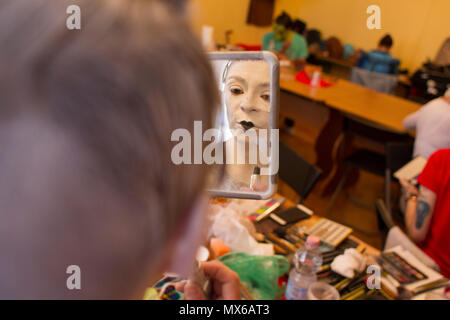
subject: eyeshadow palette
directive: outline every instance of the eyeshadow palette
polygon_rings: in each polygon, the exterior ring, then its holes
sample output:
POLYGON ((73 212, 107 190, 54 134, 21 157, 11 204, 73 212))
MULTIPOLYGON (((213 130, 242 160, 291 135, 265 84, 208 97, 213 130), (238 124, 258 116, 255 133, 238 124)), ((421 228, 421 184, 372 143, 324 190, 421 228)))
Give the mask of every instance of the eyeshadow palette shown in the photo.
POLYGON ((317 236, 320 240, 328 245, 333 248, 335 248, 351 234, 352 229, 343 225, 325 218, 320 218, 320 220, 309 229, 305 232, 309 235, 313 235, 317 236))
POLYGON ((271 213, 281 206, 284 202, 285 198, 281 197, 277 197, 275 198, 270 200, 256 210, 253 214, 249 215, 250 220, 255 221, 253 222, 258 222, 262 220, 267 217, 271 213))
POLYGON ((397 280, 400 284, 408 284, 423 280, 428 278, 427 276, 409 263, 395 252, 385 252, 380 255, 378 260, 385 271, 397 280))

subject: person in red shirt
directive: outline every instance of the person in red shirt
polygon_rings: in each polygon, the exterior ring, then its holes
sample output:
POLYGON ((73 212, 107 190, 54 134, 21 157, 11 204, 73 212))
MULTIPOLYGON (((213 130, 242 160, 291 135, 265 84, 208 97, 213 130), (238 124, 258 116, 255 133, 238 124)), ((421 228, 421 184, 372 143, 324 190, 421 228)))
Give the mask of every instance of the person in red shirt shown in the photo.
POLYGON ((432 154, 418 179, 420 185, 419 190, 403 179, 401 183, 408 194, 406 202, 405 221, 407 232, 410 238, 418 244, 420 248, 436 262, 439 266, 442 274, 448 278, 450 277, 450 149, 441 149, 432 154))

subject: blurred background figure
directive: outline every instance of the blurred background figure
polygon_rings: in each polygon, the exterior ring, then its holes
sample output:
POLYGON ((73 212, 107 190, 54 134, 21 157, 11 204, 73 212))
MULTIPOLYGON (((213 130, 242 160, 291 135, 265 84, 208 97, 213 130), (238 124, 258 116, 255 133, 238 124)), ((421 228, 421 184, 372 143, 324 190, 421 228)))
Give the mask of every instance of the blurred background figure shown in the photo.
POLYGON ((444 96, 433 100, 424 105, 417 111, 409 115, 404 119, 403 124, 404 128, 408 130, 415 130, 416 132, 414 150, 414 157, 419 156, 427 158, 438 149, 450 148, 450 87, 446 92, 444 96))
MULTIPOLYGON (((262 45, 262 50, 270 50, 277 54, 280 60, 289 61, 296 66, 300 67, 304 65, 308 56, 308 48, 307 43, 303 35, 292 30, 293 24, 291 17, 286 13, 284 12, 275 19, 273 26, 273 31, 266 33, 263 38, 262 45)), ((295 26, 295 29, 303 33, 306 28, 299 19, 295 26)))
POLYGON ((377 49, 373 50, 369 52, 363 52, 360 60, 358 63, 358 67, 367 70, 379 73, 396 74, 398 70, 399 61, 390 55, 390 51, 393 45, 393 38, 388 34, 383 37, 379 41, 377 49))
POLYGON ((292 24, 292 30, 304 38, 304 36, 306 32, 306 23, 299 19, 295 19, 292 24))

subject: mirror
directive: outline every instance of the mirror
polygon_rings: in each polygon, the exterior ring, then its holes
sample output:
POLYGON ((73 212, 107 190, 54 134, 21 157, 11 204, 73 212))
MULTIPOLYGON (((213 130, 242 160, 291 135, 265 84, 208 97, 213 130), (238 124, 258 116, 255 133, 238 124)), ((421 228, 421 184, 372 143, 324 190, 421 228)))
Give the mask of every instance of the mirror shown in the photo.
POLYGON ((221 144, 221 154, 218 158, 222 159, 222 164, 215 163, 208 184, 208 190, 213 196, 254 199, 266 199, 272 196, 276 190, 276 180, 278 169, 278 107, 279 85, 279 65, 277 57, 269 52, 238 52, 222 53, 209 53, 209 56, 219 89, 220 103, 216 110, 216 119, 215 127, 220 131, 219 138, 216 142, 221 144))

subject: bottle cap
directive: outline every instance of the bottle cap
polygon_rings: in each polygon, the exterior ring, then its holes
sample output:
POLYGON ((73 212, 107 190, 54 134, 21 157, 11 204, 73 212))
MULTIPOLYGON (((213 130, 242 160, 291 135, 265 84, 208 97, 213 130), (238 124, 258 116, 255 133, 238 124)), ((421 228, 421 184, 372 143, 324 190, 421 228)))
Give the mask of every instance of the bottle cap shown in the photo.
POLYGON ((255 166, 253 170, 253 174, 256 175, 260 175, 260 167, 256 166, 255 166))
POLYGON ((307 237, 306 243, 312 246, 317 247, 320 245, 320 240, 317 236, 311 235, 307 237))

